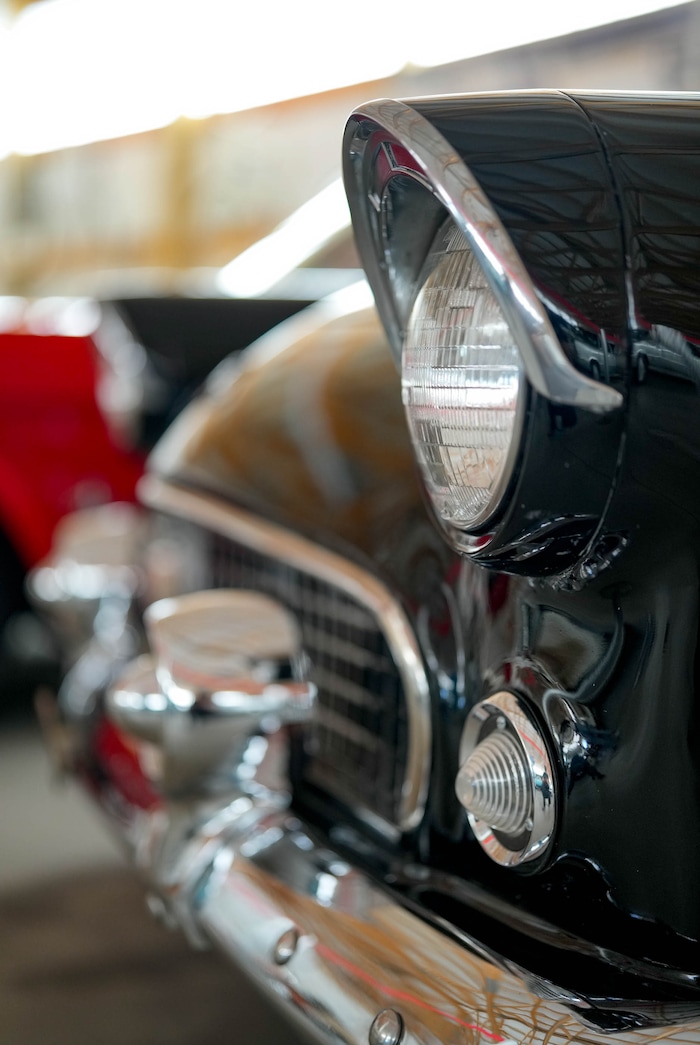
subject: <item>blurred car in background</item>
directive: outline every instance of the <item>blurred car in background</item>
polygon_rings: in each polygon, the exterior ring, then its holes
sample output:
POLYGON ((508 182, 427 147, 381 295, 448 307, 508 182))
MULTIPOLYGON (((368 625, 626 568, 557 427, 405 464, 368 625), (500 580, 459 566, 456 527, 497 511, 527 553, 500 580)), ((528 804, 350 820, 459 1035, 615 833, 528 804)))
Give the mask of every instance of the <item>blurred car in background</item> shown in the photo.
POLYGON ((62 763, 79 776, 122 832, 158 917, 237 960, 313 1041, 379 1045, 480 1042, 696 1042, 700 1033, 700 735, 697 709, 700 549, 698 381, 650 367, 640 380, 633 348, 662 328, 690 346, 698 340, 698 98, 552 91, 374 102, 351 115, 344 140, 345 177, 357 241, 383 326, 358 289, 313 305, 219 368, 158 444, 138 489, 144 507, 117 553, 104 520, 60 543, 33 581, 36 598, 65 618, 80 616, 87 645, 63 683, 54 735, 62 763), (615 366, 580 357, 593 332, 615 366))
POLYGON ((32 613, 25 594, 25 574, 49 553, 58 523, 74 511, 114 502, 132 502, 147 452, 217 363, 242 349, 270 327, 309 304, 308 300, 245 300, 166 298, 128 298, 101 302, 79 299, 46 299, 30 302, 14 299, 0 300, 0 605, 0 687, 4 705, 25 707, 38 683, 57 685, 66 653, 32 613))
POLYGON ((639 338, 634 343, 632 349, 633 372, 637 381, 644 382, 650 369, 663 374, 696 384, 700 375, 700 347, 695 341, 672 328, 663 326, 655 326, 646 330, 642 327, 639 332, 639 338))
MULTIPOLYGON (((24 589, 25 572, 49 552, 56 525, 63 516, 79 508, 112 500, 133 501, 136 483, 143 469, 143 455, 127 431, 129 415, 137 412, 138 400, 129 405, 120 391, 129 385, 107 356, 100 353, 92 335, 96 325, 96 307, 87 302, 29 303, 5 299, 0 344, 0 577, 0 685, 4 706, 26 706, 32 690, 41 682, 55 682, 59 675, 59 656, 50 634, 29 611, 24 589)), ((139 359, 130 383, 140 393, 143 361, 139 359)))

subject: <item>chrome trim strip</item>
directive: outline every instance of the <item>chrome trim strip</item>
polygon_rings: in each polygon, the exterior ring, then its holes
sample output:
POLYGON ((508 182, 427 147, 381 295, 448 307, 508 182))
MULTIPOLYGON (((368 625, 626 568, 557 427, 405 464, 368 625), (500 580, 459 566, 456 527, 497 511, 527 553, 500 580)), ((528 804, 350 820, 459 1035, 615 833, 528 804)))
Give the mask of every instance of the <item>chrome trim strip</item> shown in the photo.
POLYGON ((429 685, 418 643, 404 611, 384 585, 368 572, 339 556, 281 527, 229 504, 216 496, 184 489, 153 475, 147 475, 140 482, 139 495, 143 503, 156 510, 182 517, 241 543, 262 554, 285 562, 334 586, 367 608, 379 622, 398 669, 405 694, 409 728, 406 778, 403 784, 398 826, 403 832, 415 828, 423 817, 428 787, 431 752, 431 727, 429 685))
MULTIPOLYGON (((553 402, 585 408, 595 412, 607 412, 620 408, 624 402, 621 393, 578 372, 565 355, 525 267, 498 216, 469 169, 452 146, 429 121, 404 102, 384 99, 357 108, 347 124, 345 143, 345 181, 360 253, 389 335, 400 356, 404 319, 399 312, 377 234, 378 211, 382 204, 368 188, 373 158, 364 156, 371 128, 384 131, 411 154, 436 197, 453 217, 479 261, 519 346, 528 380, 539 393, 553 402)), ((407 171, 397 167, 386 176, 407 171)))

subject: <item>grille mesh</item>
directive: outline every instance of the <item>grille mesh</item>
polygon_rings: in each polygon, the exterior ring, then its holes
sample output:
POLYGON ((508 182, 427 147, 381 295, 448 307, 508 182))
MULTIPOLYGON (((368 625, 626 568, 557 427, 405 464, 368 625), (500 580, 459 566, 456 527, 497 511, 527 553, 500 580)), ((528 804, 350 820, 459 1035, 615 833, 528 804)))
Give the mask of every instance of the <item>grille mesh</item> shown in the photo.
POLYGON ((310 677, 318 688, 317 707, 307 737, 296 786, 311 784, 359 814, 372 814, 393 825, 398 822, 402 790, 407 768, 407 714, 400 677, 384 636, 372 612, 331 585, 303 571, 216 534, 211 534, 211 558, 214 586, 256 590, 274 597, 291 611, 301 628, 304 650, 311 662, 310 677))

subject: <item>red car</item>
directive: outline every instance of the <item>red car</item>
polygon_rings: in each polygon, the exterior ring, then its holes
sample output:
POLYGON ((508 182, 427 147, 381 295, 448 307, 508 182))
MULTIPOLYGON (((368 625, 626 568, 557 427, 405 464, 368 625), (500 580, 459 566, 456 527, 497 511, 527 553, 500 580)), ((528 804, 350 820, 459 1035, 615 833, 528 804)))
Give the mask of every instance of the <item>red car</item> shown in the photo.
POLYGON ((133 500, 135 484, 142 470, 142 456, 118 443, 96 398, 100 361, 93 341, 88 337, 0 333, 0 517, 7 544, 26 568, 48 553, 54 528, 60 517, 79 507, 117 499, 133 500))
POLYGON ((2 647, 0 685, 4 698, 15 697, 25 704, 24 693, 48 673, 52 677, 57 669, 40 654, 49 652, 51 646, 35 621, 27 628, 24 587, 25 572, 48 553, 57 521, 75 508, 116 500, 133 500, 136 483, 142 471, 143 455, 119 442, 119 435, 98 403, 98 393, 106 366, 91 337, 4 331, 0 335, 0 577, 0 642, 2 647))

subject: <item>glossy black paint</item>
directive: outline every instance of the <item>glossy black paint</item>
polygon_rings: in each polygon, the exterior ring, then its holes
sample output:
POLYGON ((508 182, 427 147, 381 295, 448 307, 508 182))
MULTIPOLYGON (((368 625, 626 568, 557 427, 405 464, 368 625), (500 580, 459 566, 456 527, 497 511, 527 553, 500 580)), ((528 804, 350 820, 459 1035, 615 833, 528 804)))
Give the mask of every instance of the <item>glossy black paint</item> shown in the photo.
MULTIPOLYGON (((690 887, 700 855, 696 680, 698 540, 698 436, 693 414, 697 407, 698 255, 700 212, 695 194, 699 166, 698 100, 594 95, 577 97, 548 93, 412 101, 411 105, 437 127, 467 162, 510 234, 574 364, 586 369, 580 347, 585 331, 603 330, 615 362, 593 375, 622 385, 628 395, 620 447, 626 450, 610 486, 611 498, 594 540, 584 552, 575 548, 579 566, 546 583, 533 579, 535 613, 558 614, 598 640, 603 661, 613 637, 622 635, 617 658, 608 664, 608 678, 581 679, 575 697, 592 713, 599 751, 588 775, 568 781, 556 857, 568 861, 577 850, 600 867, 614 902, 642 919, 656 919, 697 940, 700 925, 700 892, 690 887), (635 359, 653 345, 657 358, 640 385, 629 381, 635 359), (553 591, 572 582, 581 589, 573 598, 553 591)), ((551 464, 557 441, 540 429, 530 442, 545 482, 550 479, 549 503, 564 515, 571 499, 551 464)), ((578 449, 593 465, 607 462, 586 431, 578 449)), ((535 635, 518 649, 536 667, 542 660, 535 635)), ((518 483, 532 489, 526 464, 518 483)), ((531 560, 524 570, 537 578, 539 564, 531 560)), ((583 420, 571 411, 570 423, 575 429, 583 420)), ((489 563, 513 568, 497 555, 489 563)), ((591 488, 591 480, 577 470, 577 478, 591 488)))
POLYGON ((622 826, 616 840, 607 824, 606 848, 623 845, 629 862, 625 898, 632 909, 648 912, 696 938, 700 921, 700 891, 695 886, 700 855, 700 755, 697 702, 698 574, 700 543, 700 430, 697 424, 700 383, 694 346, 700 329, 698 299, 698 258, 700 211, 696 190, 700 152, 697 100, 582 97, 580 101, 601 135, 622 213, 630 292, 630 340, 634 351, 654 345, 657 357, 642 383, 632 386, 628 409, 628 435, 625 468, 608 517, 608 527, 630 533, 630 547, 612 573, 629 651, 624 684, 604 703, 605 727, 619 736, 618 778, 613 800, 622 826), (656 882, 653 899, 641 885, 641 879, 656 882), (682 365, 672 369, 663 355, 679 356, 682 365))
MULTIPOLYGON (((450 551, 423 502, 399 405, 399 380, 379 342, 336 374, 344 414, 359 435, 338 440, 325 396, 313 402, 338 460, 351 470, 364 512, 334 497, 332 477, 319 468, 300 500, 294 485, 266 489, 264 474, 280 475, 280 445, 284 446, 283 472, 300 466, 301 449, 285 435, 285 426, 303 425, 311 401, 300 396, 266 412, 268 442, 257 446, 256 474, 230 481, 229 496, 374 569, 401 599, 415 625, 431 673, 435 746, 429 815, 416 837, 404 841, 412 860, 432 869, 418 885, 376 843, 365 840, 366 859, 412 902, 492 945, 504 957, 525 962, 527 946, 514 948, 512 932, 532 941, 559 929, 563 936, 540 950, 530 977, 572 989, 578 975, 582 992, 615 1027, 696 1015, 700 961, 700 736, 697 707, 700 550, 700 438, 695 343, 700 337, 699 285, 700 205, 692 196, 700 173, 699 101, 543 94, 412 102, 459 149, 502 217, 574 362, 591 373, 583 348, 592 332, 606 331, 600 377, 625 389, 625 410, 610 422, 578 412, 552 412, 541 399, 530 406, 528 446, 510 521, 514 555, 524 534, 516 504, 536 495, 544 509, 535 524, 589 515, 588 529, 560 536, 566 565, 560 571, 534 556, 508 565, 521 576, 508 575, 450 551), (453 792, 462 724, 471 704, 504 685, 530 697, 558 761, 560 802, 556 840, 545 861, 520 873, 495 868, 472 838, 453 792), (641 384, 631 380, 640 345, 672 346, 687 365, 677 373, 649 366, 641 384), (626 967, 633 983, 588 976, 576 962, 591 949, 602 964, 626 967), (376 473, 377 443, 360 434, 381 430, 404 465, 376 473), (368 397, 367 366, 375 377, 368 397)), ((316 387, 318 354, 296 350, 276 357, 259 371, 258 402, 276 404, 282 367, 299 387, 316 387)), ((252 414, 236 426, 235 439, 258 438, 252 414)))

